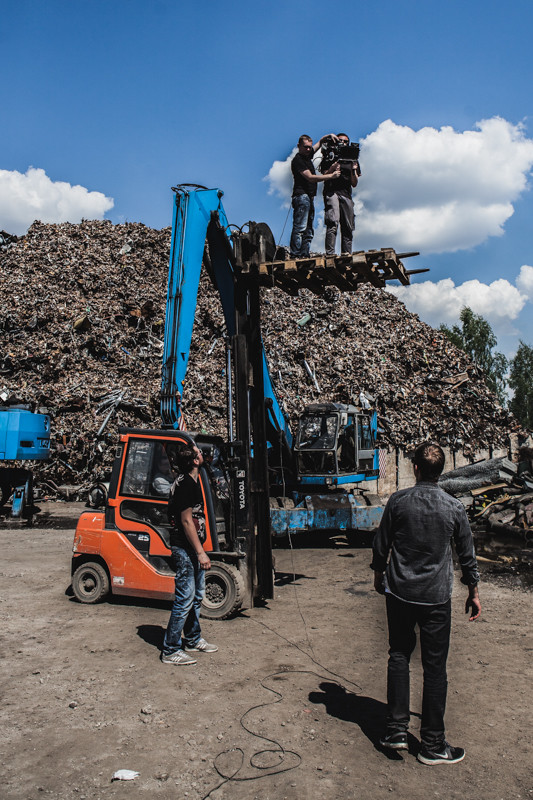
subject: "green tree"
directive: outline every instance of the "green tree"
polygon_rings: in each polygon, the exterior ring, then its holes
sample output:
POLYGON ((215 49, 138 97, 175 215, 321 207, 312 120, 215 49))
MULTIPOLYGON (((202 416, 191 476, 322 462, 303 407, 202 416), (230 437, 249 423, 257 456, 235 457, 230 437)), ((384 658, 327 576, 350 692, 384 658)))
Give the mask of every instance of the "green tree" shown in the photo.
POLYGON ((518 349, 515 356, 510 363, 510 370, 509 385, 514 391, 514 395, 509 404, 510 409, 522 425, 533 430, 533 348, 520 341, 518 349))
POLYGON ((476 314, 468 307, 464 307, 460 314, 461 327, 455 325, 450 328, 441 324, 440 329, 449 339, 453 344, 462 349, 469 355, 477 366, 484 372, 487 384, 491 390, 495 393, 502 404, 505 402, 506 376, 508 361, 502 353, 493 351, 497 344, 497 339, 489 323, 481 316, 476 314))

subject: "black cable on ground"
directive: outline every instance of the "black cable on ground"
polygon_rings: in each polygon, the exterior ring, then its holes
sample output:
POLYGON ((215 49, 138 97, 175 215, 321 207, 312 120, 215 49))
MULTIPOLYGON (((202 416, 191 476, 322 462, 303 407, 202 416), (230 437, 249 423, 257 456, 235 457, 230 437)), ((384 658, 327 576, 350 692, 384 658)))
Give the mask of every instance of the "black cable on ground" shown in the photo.
MULTIPOLYGON (((218 789, 230 782, 244 782, 257 780, 290 771, 297 768, 302 761, 302 757, 298 752, 285 749, 278 741, 254 732, 244 722, 246 716, 255 710, 281 702, 284 694, 264 684, 267 680, 281 675, 296 674, 302 674, 313 675, 326 681, 331 675, 356 688, 350 691, 338 680, 333 681, 342 688, 354 694, 362 693, 362 687, 353 681, 331 670, 316 659, 309 637, 306 624, 297 598, 296 585, 294 586, 298 610, 306 632, 306 636, 312 655, 301 647, 261 621, 250 618, 249 621, 261 626, 301 652, 315 664, 326 672, 329 676, 322 675, 312 670, 283 669, 268 675, 261 679, 260 684, 264 689, 276 695, 276 699, 271 702, 266 702, 252 706, 243 713, 239 721, 242 728, 253 737, 261 739, 275 746, 256 751, 249 759, 249 766, 263 773, 239 777, 238 775, 244 765, 244 750, 237 746, 221 752, 214 758, 213 765, 217 773, 223 780, 201 798, 206 800, 218 789), (237 769, 231 774, 226 774, 217 763, 223 756, 234 752, 240 753, 240 763, 237 769), (277 764, 263 765, 257 763, 258 758, 269 753, 275 754, 279 760, 277 764), (296 759, 296 763, 285 765, 288 756, 292 756, 296 759)), ((296 581, 292 542, 289 534, 294 585, 296 581)))

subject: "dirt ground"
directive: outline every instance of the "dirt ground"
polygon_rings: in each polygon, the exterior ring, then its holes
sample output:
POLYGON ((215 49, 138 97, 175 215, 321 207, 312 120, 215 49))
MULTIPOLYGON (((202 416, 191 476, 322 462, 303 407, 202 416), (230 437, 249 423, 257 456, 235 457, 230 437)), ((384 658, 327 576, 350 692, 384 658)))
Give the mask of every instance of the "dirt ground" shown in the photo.
POLYGON ((117 599, 95 606, 80 605, 68 593, 73 529, 80 505, 45 503, 40 522, 30 528, 0 524, 3 560, 0 570, 1 660, 1 796, 7 800, 130 798, 149 798, 200 800, 208 795, 215 800, 381 799, 476 798, 499 800, 533 798, 531 703, 533 641, 530 624, 533 596, 521 588, 486 582, 481 587, 483 619, 469 624, 463 612, 465 590, 457 580, 454 603, 447 723, 448 740, 467 749, 466 759, 458 765, 427 768, 416 761, 420 706, 421 672, 416 652, 413 664, 411 749, 402 755, 383 752, 377 742, 384 722, 386 647, 384 600, 372 591, 369 549, 349 547, 342 537, 324 547, 276 549, 276 597, 263 607, 246 610, 230 621, 202 623, 205 637, 220 646, 217 655, 199 654, 197 667, 170 667, 157 660, 170 605, 117 599), (140 775, 133 781, 110 781, 118 769, 136 770, 140 775))

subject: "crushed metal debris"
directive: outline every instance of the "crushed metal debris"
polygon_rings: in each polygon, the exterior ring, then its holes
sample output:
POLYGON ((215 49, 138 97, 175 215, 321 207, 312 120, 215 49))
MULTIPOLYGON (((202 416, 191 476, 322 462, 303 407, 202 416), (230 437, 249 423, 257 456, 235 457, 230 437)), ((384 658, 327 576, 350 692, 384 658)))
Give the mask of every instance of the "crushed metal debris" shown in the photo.
POLYGON ((533 448, 524 446, 518 449, 515 462, 503 457, 477 462, 443 474, 438 482, 442 489, 460 499, 467 510, 474 536, 477 551, 501 562, 533 566, 533 448))
MULTIPOLYGON (((138 223, 115 225, 108 221, 84 221, 79 224, 33 224, 24 237, 12 237, 2 231, 0 263, 4 284, 0 305, 0 403, 28 403, 33 410, 46 409, 52 418, 52 458, 33 469, 38 483, 60 495, 84 497, 90 484, 105 478, 111 464, 118 425, 158 426, 170 228, 155 230, 138 223)), ((473 458, 478 450, 505 447, 519 426, 486 387, 480 370, 439 332, 424 324, 388 291, 363 284, 354 294, 327 288, 320 297, 305 289, 292 297, 277 289, 262 289, 263 336, 274 384, 293 423, 304 405, 320 401, 352 402, 362 395, 377 401, 382 445, 406 449, 425 438, 432 438, 473 458)), ((201 281, 189 365, 183 396, 183 410, 187 428, 226 435, 226 348, 221 305, 204 271, 201 281)))

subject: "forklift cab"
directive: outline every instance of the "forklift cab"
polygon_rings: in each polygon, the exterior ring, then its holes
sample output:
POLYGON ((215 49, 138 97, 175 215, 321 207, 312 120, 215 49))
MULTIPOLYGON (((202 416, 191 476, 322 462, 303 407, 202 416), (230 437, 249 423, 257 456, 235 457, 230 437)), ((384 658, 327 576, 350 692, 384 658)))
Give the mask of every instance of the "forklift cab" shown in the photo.
POLYGON ((187 444, 196 444, 204 453, 204 465, 200 469, 199 477, 204 497, 207 536, 206 551, 219 551, 219 533, 223 535, 225 531, 225 517, 219 498, 220 492, 218 486, 213 486, 211 463, 218 448, 211 443, 192 440, 186 433, 154 432, 130 431, 121 437, 123 446, 118 451, 110 487, 107 516, 123 531, 131 527, 130 522, 150 527, 167 549, 170 549, 170 527, 167 515, 167 507, 170 490, 176 476, 174 470, 177 450, 187 444))
MULTIPOLYGON (((205 465, 200 468, 199 475, 206 515, 206 550, 214 560, 228 549, 226 522, 229 514, 223 509, 227 485, 223 471, 213 463, 219 450, 215 437, 197 437, 196 441, 182 431, 131 429, 121 428, 105 510, 84 512, 81 516, 74 535, 72 568, 72 585, 75 596, 83 603, 96 603, 109 593, 167 600, 173 600, 175 567, 171 556, 170 527, 167 515, 168 496, 175 477, 173 470, 177 450, 185 445, 198 444, 205 456, 205 465)), ((242 578, 233 564, 215 563, 206 578, 206 594, 201 613, 212 618, 222 618, 230 614, 243 601, 242 578)))
POLYGON ((300 417, 295 447, 296 464, 299 479, 303 482, 312 482, 312 476, 317 476, 317 482, 329 483, 342 476, 357 481, 373 473, 375 465, 375 426, 372 413, 363 411, 352 405, 332 403, 308 406, 300 417))

